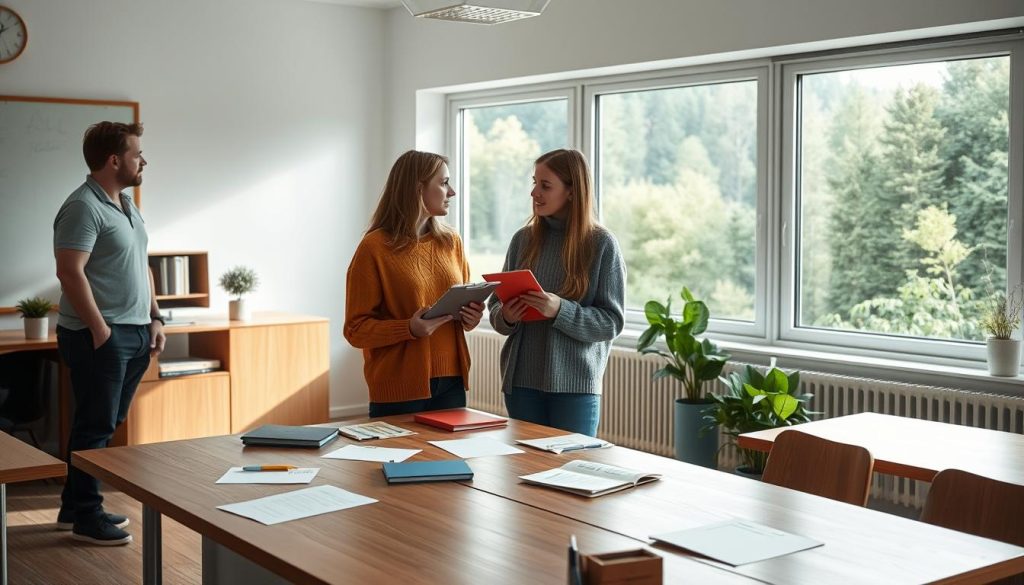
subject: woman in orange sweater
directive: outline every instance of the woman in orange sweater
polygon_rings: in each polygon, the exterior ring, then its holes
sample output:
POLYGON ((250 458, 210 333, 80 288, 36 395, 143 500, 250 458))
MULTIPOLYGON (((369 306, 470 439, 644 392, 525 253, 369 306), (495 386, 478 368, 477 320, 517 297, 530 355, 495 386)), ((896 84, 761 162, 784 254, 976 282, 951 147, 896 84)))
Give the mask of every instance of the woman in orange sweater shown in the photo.
POLYGON ((474 303, 462 308, 459 321, 448 315, 428 320, 421 315, 453 285, 468 282, 469 270, 459 235, 436 218, 448 215, 449 200, 456 195, 450 184, 446 157, 435 154, 409 150, 394 163, 371 223, 356 251, 348 270, 344 335, 351 345, 363 350, 365 376, 369 390, 369 416, 375 417, 465 406, 470 360, 464 334, 478 325, 482 317, 483 304, 474 303))

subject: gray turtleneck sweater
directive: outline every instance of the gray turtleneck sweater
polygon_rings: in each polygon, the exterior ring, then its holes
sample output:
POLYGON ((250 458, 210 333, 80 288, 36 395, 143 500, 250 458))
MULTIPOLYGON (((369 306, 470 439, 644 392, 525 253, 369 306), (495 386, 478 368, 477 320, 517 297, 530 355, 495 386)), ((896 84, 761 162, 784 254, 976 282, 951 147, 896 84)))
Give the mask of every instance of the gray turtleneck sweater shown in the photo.
MULTIPOLYGON (((623 330, 624 322, 625 267, 617 241, 605 228, 598 228, 593 235, 594 258, 590 270, 589 288, 580 300, 562 299, 559 311, 554 319, 508 324, 501 316, 501 301, 494 295, 489 302, 490 321, 495 331, 508 336, 501 352, 502 390, 508 394, 513 387, 525 387, 547 392, 599 394, 613 339, 623 330)), ((543 245, 535 267, 521 266, 530 233, 529 227, 522 228, 512 238, 504 264, 504 271, 530 268, 545 291, 558 293, 564 283, 565 271, 562 262, 562 250, 565 239, 564 222, 553 218, 544 218, 546 228, 543 245)))

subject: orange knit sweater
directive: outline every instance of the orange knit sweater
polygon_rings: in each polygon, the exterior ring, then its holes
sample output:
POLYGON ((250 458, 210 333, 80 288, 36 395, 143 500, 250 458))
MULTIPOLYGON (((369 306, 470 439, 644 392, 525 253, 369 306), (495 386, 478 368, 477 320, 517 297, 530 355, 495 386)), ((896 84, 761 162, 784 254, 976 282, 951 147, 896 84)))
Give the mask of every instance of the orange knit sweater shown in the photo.
POLYGON ((351 345, 364 351, 364 372, 371 402, 396 402, 430 398, 429 378, 445 376, 461 376, 467 388, 470 359, 462 325, 456 322, 447 323, 425 338, 414 338, 409 329, 410 318, 418 309, 432 305, 450 286, 467 282, 470 276, 461 241, 456 235, 454 246, 449 246, 441 239, 430 237, 397 252, 387 245, 387 234, 378 229, 364 236, 355 253, 347 273, 346 313, 344 335, 351 345))

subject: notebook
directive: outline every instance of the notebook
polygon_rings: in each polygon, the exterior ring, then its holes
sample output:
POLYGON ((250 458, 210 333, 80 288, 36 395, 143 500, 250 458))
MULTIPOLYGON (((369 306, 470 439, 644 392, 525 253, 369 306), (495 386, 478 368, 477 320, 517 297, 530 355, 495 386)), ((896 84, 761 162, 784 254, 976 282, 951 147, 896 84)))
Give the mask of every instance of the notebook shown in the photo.
POLYGON ((498 287, 500 283, 496 282, 485 282, 483 283, 473 283, 454 285, 450 288, 422 315, 422 319, 431 319, 451 314, 455 320, 460 320, 459 310, 471 302, 484 303, 490 295, 492 291, 498 287))
POLYGON ((591 461, 573 460, 559 468, 520 477, 524 482, 554 488, 587 497, 596 497, 660 479, 660 474, 646 473, 591 461))
POLYGON ((505 418, 466 408, 425 412, 414 415, 414 421, 420 423, 454 432, 504 426, 508 423, 505 418))
MULTIPOLYGON (((484 280, 491 282, 497 282, 501 284, 494 292, 503 303, 530 291, 543 291, 532 272, 528 270, 517 270, 508 272, 488 274, 483 275, 484 280)), ((535 321, 548 319, 538 311, 530 306, 522 318, 522 321, 535 321)))
POLYGON ((338 436, 338 428, 334 427, 264 425, 241 436, 244 445, 251 446, 301 447, 317 449, 338 436))
POLYGON ((473 479, 473 472, 464 460, 444 460, 440 461, 425 461, 390 463, 382 463, 382 469, 388 483, 403 483, 436 481, 469 480, 473 479))

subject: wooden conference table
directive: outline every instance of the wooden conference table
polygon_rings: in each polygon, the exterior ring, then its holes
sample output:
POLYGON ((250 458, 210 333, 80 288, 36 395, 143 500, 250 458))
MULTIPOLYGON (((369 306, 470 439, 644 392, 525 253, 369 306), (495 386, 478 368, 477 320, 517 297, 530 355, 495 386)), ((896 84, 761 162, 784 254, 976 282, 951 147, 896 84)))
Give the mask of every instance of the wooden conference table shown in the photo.
MULTIPOLYGON (((318 450, 244 448, 235 435, 74 453, 73 463, 143 503, 144 582, 160 583, 159 520, 164 514, 204 535, 204 552, 218 546, 285 579, 305 583, 399 582, 408 583, 565 583, 567 536, 576 533, 583 554, 638 548, 650 534, 698 526, 735 517, 759 522, 826 542, 823 547, 736 568, 668 548, 657 549, 665 560, 665 583, 855 583, 910 582, 979 583, 1024 571, 1024 549, 619 447, 555 454, 524 448, 525 454, 471 459, 474 481, 387 486, 378 464, 318 458, 353 441, 342 437, 318 450), (214 485, 229 467, 244 464, 286 463, 322 469, 311 485, 331 484, 376 499, 379 503, 268 527, 214 507, 291 490, 304 486, 214 485), (516 476, 559 466, 572 459, 594 460, 664 474, 660 481, 593 499, 520 483, 516 476)), ((419 434, 372 444, 424 449, 410 460, 447 459, 454 457, 425 441, 483 435, 511 443, 514 439, 553 436, 564 432, 515 420, 503 429, 453 434, 414 423, 409 415, 384 418, 419 434)))
POLYGON ((65 462, 58 459, 19 440, 6 433, 0 432, 0 583, 6 585, 8 581, 7 558, 7 541, 6 484, 33 480, 64 477, 67 469, 65 462))
POLYGON ((769 452, 776 436, 788 428, 793 428, 834 441, 862 446, 870 451, 875 459, 874 468, 876 472, 930 482, 939 471, 949 468, 959 469, 994 479, 1024 485, 1024 435, 932 421, 873 413, 861 413, 801 424, 797 427, 788 427, 748 433, 739 436, 738 443, 740 447, 769 452))

